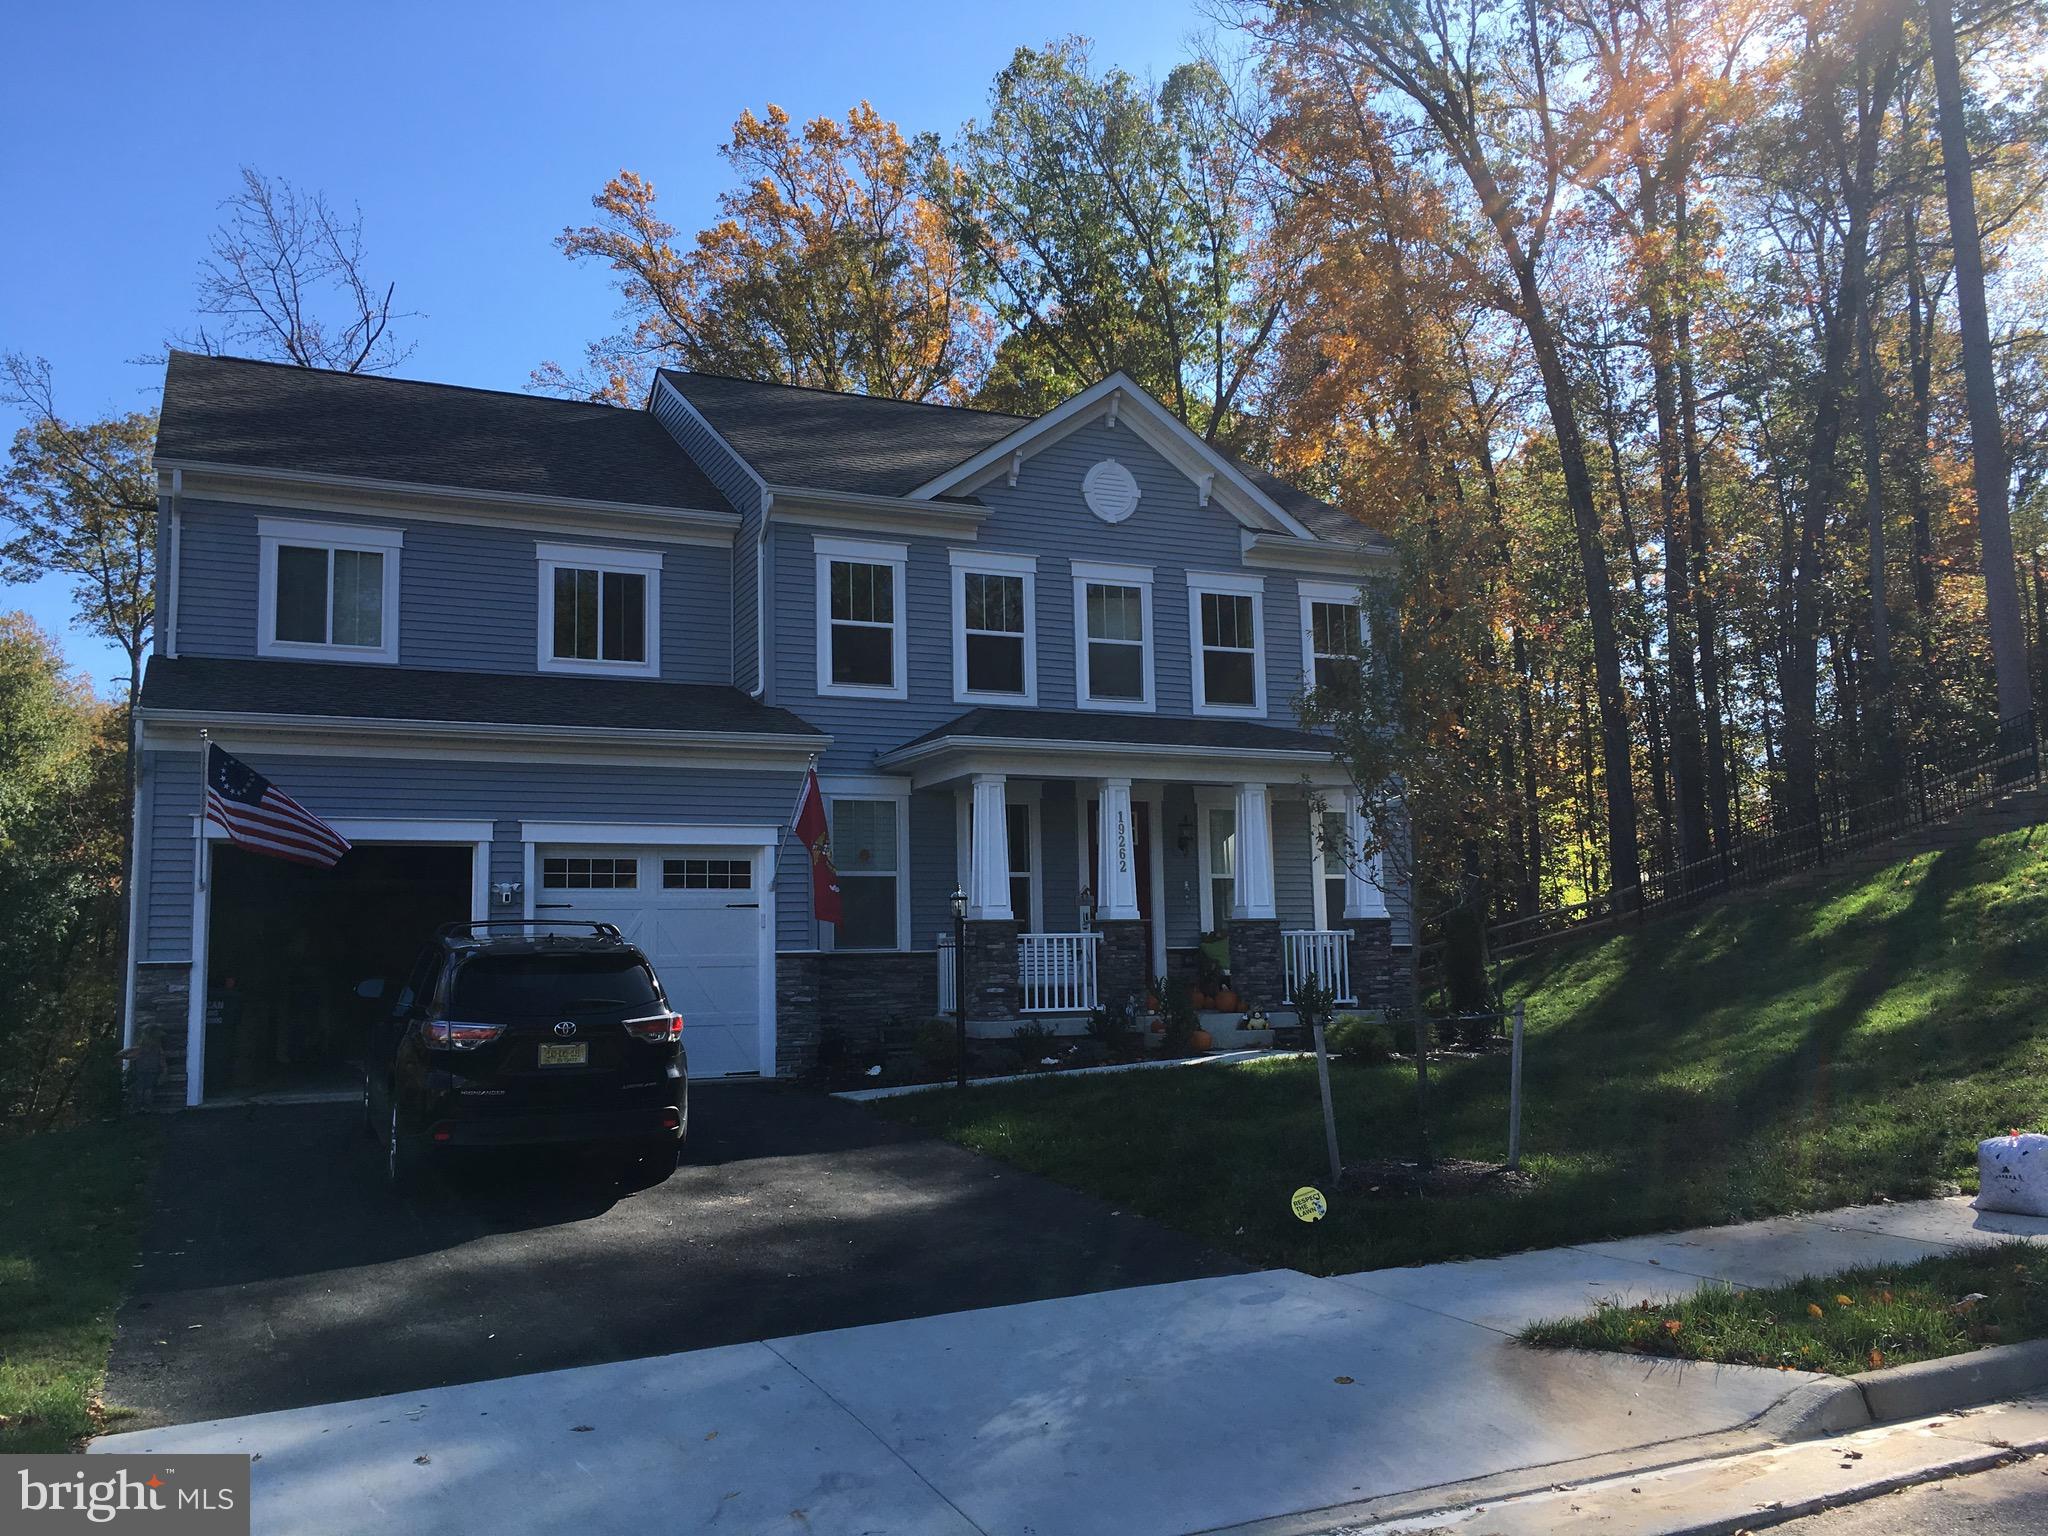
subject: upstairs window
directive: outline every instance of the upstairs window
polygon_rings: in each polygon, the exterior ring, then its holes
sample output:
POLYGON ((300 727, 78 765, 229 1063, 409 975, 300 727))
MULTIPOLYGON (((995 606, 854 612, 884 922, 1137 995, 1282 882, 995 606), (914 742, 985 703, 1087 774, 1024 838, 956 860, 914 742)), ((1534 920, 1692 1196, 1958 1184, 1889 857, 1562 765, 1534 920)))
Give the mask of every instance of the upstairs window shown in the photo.
POLYGON ((536 547, 540 571, 540 668, 600 675, 657 673, 659 590, 662 556, 648 552, 541 544, 536 547))
POLYGON ((891 698, 905 698, 905 629, 903 615, 903 588, 907 553, 904 546, 821 538, 817 539, 818 620, 818 688, 820 693, 891 698))
POLYGON ((263 518, 259 519, 260 566, 258 612, 258 651, 266 655, 326 656, 336 660, 394 662, 397 658, 397 601, 401 532, 263 518))
POLYGON ((1302 582, 1301 590, 1304 685, 1318 690, 1343 686, 1355 680, 1364 654, 1363 618, 1357 589, 1336 584, 1302 582))
POLYGON ((1188 573, 1194 709, 1199 713, 1254 715, 1265 713, 1263 633, 1259 610, 1264 578, 1230 573, 1188 573))
POLYGON ((1151 573, 1149 568, 1120 568, 1075 562, 1077 704, 1087 707, 1149 711, 1153 706, 1153 672, 1151 652, 1151 573))
POLYGON ((988 702, 1024 705, 1036 703, 1035 557, 998 555, 972 551, 952 552, 955 620, 954 661, 955 697, 962 702, 988 702))

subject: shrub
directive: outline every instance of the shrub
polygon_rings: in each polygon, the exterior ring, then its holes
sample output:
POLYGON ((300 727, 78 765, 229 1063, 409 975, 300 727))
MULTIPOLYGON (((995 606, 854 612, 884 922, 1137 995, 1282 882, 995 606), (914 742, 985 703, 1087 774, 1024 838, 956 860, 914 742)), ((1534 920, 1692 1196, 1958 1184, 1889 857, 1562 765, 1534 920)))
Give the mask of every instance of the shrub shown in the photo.
POLYGON ((1494 999, 1488 973, 1485 928, 1483 915, 1473 907, 1465 906, 1447 911, 1442 920, 1443 970, 1449 1008, 1453 1014, 1474 1014, 1493 1011, 1494 999))
POLYGON ((1326 1047, 1330 1054, 1361 1064, 1379 1064, 1390 1060, 1394 1053, 1394 1033, 1383 1014, 1346 1013, 1337 1017, 1325 1028, 1326 1047))
POLYGON ((956 1021, 934 1018, 920 1026, 915 1043, 916 1054, 923 1067, 933 1074, 942 1076, 954 1073, 959 1057, 959 1047, 956 1021))
POLYGON ((1113 1059, 1134 1054, 1137 1046, 1137 1029, 1128 1005, 1119 1003, 1100 1006, 1090 1014, 1087 1025, 1087 1034, 1102 1046, 1105 1054, 1113 1059))
POLYGON ((1163 976, 1154 979, 1153 989, 1160 1002, 1160 1012, 1163 1029, 1163 1048, 1166 1054, 1176 1056, 1188 1054, 1191 1047, 1191 1037, 1200 1026, 1200 1019, 1188 983, 1163 976))

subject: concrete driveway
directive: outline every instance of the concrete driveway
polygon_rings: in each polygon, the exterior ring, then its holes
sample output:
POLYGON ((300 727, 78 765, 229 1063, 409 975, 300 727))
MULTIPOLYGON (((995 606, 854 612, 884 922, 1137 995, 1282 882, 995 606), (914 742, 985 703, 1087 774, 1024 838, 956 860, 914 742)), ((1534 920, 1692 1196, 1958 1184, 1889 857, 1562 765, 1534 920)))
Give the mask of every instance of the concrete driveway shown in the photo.
POLYGON ((693 1090, 691 1145, 683 1167, 661 1185, 635 1189, 606 1163, 549 1151, 459 1169, 412 1202, 387 1196, 356 1105, 269 1106, 189 1112, 171 1123, 136 1285, 120 1316, 105 1398, 138 1413, 123 1428, 225 1417, 1123 1287, 1243 1272, 1235 1260, 1092 1198, 890 1124, 855 1106, 774 1084, 717 1083, 693 1090))

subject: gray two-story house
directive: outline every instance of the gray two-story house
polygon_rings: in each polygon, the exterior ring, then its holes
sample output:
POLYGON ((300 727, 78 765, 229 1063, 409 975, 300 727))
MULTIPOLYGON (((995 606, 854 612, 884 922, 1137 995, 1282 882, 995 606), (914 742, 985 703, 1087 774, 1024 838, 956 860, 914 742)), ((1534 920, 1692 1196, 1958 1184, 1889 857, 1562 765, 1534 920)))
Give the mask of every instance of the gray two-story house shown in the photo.
POLYGON ((1359 845, 1360 809, 1326 739, 1301 729, 1294 703, 1324 668, 1372 664, 1360 616, 1360 585, 1390 568, 1386 547, 1340 512, 1214 450, 1125 377, 1111 377, 1037 420, 665 371, 640 410, 176 353, 168 364, 159 441, 158 636, 142 693, 128 1030, 153 1021, 173 1044, 172 1094, 192 1104, 260 1091, 347 1090, 361 1025, 358 979, 399 976, 433 924, 478 917, 614 921, 648 952, 683 1015, 693 1075, 787 1074, 804 1069, 833 1030, 855 1045, 953 1006, 953 893, 967 898, 966 1007, 985 1033, 1036 1017, 1075 1027, 1097 1003, 1142 995, 1149 976, 1189 973, 1202 934, 1224 932, 1240 1001, 1282 1010, 1293 979, 1314 974, 1361 1001, 1388 997, 1411 934, 1406 892, 1376 865, 1332 852, 1359 845), (354 849, 330 870, 249 855, 202 818, 202 739, 239 757, 346 836, 354 849), (815 762, 827 803, 842 920, 814 921, 808 853, 787 832, 805 770, 815 762))

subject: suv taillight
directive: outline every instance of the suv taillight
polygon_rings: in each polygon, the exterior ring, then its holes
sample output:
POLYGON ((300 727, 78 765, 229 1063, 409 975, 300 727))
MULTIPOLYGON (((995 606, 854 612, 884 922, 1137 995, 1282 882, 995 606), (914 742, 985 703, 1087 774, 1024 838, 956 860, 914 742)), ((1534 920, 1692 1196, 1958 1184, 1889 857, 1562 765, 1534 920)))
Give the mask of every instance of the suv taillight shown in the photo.
POLYGON ((680 1040, 683 1028, 683 1019, 679 1014, 664 1012, 625 1020, 625 1028, 637 1038, 654 1043, 672 1043, 680 1040))
POLYGON ((496 1039, 504 1033, 504 1026, 441 1020, 428 1020, 423 1027, 424 1038, 430 1047, 442 1049, 471 1050, 496 1039))

